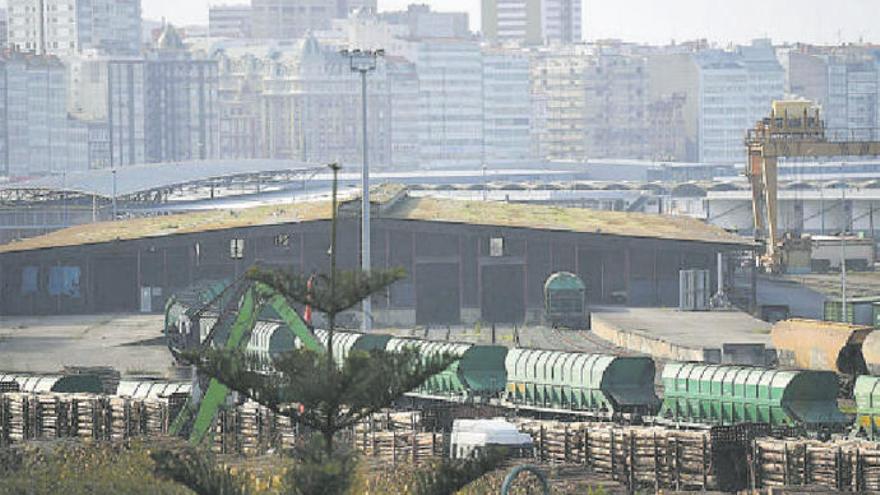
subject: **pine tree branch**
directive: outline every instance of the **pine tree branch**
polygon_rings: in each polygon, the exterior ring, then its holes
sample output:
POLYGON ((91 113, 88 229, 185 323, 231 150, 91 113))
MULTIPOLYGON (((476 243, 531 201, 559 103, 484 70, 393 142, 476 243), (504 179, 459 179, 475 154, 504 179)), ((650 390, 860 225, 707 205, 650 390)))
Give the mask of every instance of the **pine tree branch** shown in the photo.
POLYGON ((262 283, 272 288, 292 303, 298 305, 310 305, 316 310, 329 315, 335 315, 352 308, 369 296, 382 291, 394 283, 407 277, 406 272, 400 268, 384 270, 375 270, 368 272, 357 270, 350 271, 338 270, 336 274, 336 283, 335 294, 331 294, 330 276, 323 274, 315 276, 311 288, 309 288, 309 280, 312 276, 299 273, 255 267, 248 271, 247 277, 251 280, 262 283))

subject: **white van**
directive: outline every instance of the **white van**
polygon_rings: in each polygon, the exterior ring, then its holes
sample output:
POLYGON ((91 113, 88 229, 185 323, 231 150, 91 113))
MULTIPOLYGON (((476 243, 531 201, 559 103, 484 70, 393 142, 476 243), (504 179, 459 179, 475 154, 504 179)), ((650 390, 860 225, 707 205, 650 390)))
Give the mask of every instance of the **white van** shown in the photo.
POLYGON ((509 448, 512 457, 527 457, 531 455, 533 448, 533 443, 530 435, 522 433, 512 424, 502 418, 480 420, 460 419, 453 422, 450 447, 450 457, 454 459, 463 459, 475 456, 488 447, 496 446, 509 448))

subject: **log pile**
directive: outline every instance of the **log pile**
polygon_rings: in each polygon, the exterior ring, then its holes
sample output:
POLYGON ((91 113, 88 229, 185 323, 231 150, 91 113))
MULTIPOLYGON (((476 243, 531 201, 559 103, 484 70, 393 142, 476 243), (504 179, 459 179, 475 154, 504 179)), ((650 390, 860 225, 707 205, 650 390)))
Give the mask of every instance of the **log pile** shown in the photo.
POLYGON ((729 442, 728 438, 738 436, 725 431, 702 430, 692 431, 640 426, 620 426, 607 423, 572 423, 549 421, 520 421, 519 428, 533 437, 536 457, 541 461, 558 464, 581 465, 591 471, 623 484, 631 489, 678 490, 728 490, 742 488, 743 476, 735 476, 747 468, 744 463, 748 443, 729 442))
POLYGON ((825 488, 838 491, 869 492, 880 491, 880 444, 853 440, 842 440, 827 442, 803 439, 793 440, 761 439, 754 442, 752 454, 753 464, 753 483, 756 488, 807 487, 825 488))
POLYGON ((33 438, 33 429, 34 424, 31 420, 35 408, 31 394, 23 393, 13 393, 11 394, 5 394, 8 419, 7 426, 7 436, 10 443, 16 443, 28 440, 33 438))
POLYGON ((422 428, 421 414, 417 411, 410 412, 389 412, 377 413, 355 426, 352 437, 355 448, 367 456, 378 460, 395 464, 399 462, 420 463, 433 458, 444 455, 446 442, 443 434, 438 432, 426 431, 422 428))

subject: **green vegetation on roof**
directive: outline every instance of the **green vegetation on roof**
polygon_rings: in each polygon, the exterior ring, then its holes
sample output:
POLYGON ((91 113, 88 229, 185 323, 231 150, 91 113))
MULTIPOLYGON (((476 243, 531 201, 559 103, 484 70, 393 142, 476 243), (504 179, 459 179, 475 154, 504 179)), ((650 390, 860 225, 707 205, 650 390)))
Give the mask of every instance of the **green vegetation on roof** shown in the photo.
MULTIPOLYGON (((404 197, 386 212, 382 217, 394 219, 575 232, 580 233, 702 242, 720 244, 750 246, 752 241, 691 218, 537 205, 443 199, 424 197, 404 197)), ((249 227, 321 220, 328 220, 331 215, 330 201, 315 201, 232 210, 213 210, 154 217, 79 225, 44 235, 0 246, 0 253, 13 252, 159 237, 249 227)), ((392 201, 401 190, 399 185, 385 185, 374 189, 374 202, 392 201)))

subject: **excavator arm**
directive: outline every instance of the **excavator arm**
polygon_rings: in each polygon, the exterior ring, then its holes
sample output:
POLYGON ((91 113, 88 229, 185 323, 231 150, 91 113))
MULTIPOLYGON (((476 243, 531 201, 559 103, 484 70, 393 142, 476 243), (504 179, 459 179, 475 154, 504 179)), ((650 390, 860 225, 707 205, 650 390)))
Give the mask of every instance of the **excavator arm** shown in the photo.
MULTIPOLYGON (((229 330, 227 339, 223 346, 227 351, 245 346, 264 308, 270 309, 300 341, 305 348, 319 352, 323 349, 318 340, 285 298, 270 287, 261 283, 252 283, 243 293, 236 317, 229 330)), ((192 424, 189 439, 191 444, 200 444, 208 434, 218 411, 226 401, 229 394, 228 387, 211 377, 206 391, 200 399, 194 396, 190 398, 170 427, 170 434, 175 435, 181 434, 187 424, 192 424)), ((234 304, 238 301, 230 301, 229 304, 234 304)))

